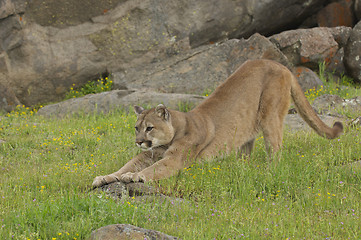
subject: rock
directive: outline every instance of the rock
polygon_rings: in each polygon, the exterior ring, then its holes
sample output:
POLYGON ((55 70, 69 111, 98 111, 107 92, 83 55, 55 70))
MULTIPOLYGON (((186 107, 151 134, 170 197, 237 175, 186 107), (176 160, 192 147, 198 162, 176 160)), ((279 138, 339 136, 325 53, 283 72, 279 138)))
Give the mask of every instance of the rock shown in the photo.
MULTIPOLYGON (((299 114, 288 114, 285 119, 284 124, 287 130, 288 129, 294 131, 313 131, 305 121, 301 118, 299 114)), ((319 115, 320 119, 324 122, 329 126, 333 126, 333 124, 337 121, 343 122, 344 119, 339 117, 332 116, 326 115, 319 115)))
POLYGON ((139 203, 154 203, 152 202, 171 204, 180 204, 188 202, 181 198, 176 198, 164 195, 156 188, 150 185, 138 182, 139 183, 131 183, 116 182, 105 185, 98 188, 94 189, 94 191, 99 192, 104 192, 109 195, 116 199, 121 199, 129 197, 132 197, 133 200, 139 203))
POLYGON ((361 49, 361 21, 356 24, 356 25, 353 29, 350 35, 347 46, 345 48, 345 58, 344 60, 345 66, 349 74, 353 77, 355 81, 360 83, 361 81, 361 55, 360 57, 361 49))
POLYGON ((339 48, 338 44, 335 40, 331 31, 327 28, 314 28, 312 29, 304 29, 292 30, 284 32, 271 36, 269 39, 277 45, 280 49, 287 57, 291 63, 297 66, 300 65, 309 67, 312 69, 318 69, 319 63, 324 61, 328 64, 337 52, 339 48))
POLYGON ((340 49, 346 46, 347 44, 352 31, 352 28, 350 27, 338 26, 340 27, 328 28, 328 29, 332 35, 334 39, 338 44, 340 49))
POLYGON ((85 113, 85 114, 97 112, 100 113, 106 113, 112 110, 122 108, 126 110, 135 105, 146 105, 155 106, 162 103, 171 108, 178 109, 188 105, 191 107, 200 103, 205 98, 201 96, 185 94, 170 94, 153 92, 122 90, 114 90, 112 91, 89 95, 79 98, 70 99, 59 103, 48 105, 38 110, 38 114, 45 116, 63 117, 67 115, 85 113))
POLYGON ((361 0, 354 0, 354 10, 356 18, 358 21, 361 20, 361 0))
POLYGON ((103 191, 112 196, 117 198, 121 198, 125 196, 129 196, 134 197, 138 196, 151 195, 157 195, 162 196, 162 194, 160 194, 158 190, 151 186, 143 183, 126 183, 128 184, 121 182, 115 182, 113 183, 101 186, 101 187, 97 189, 103 191))
POLYGON ((338 77, 340 77, 346 74, 347 72, 346 67, 345 69, 344 59, 345 53, 344 55, 344 50, 347 44, 352 31, 352 28, 348 27, 341 27, 328 28, 333 36, 334 40, 338 43, 339 47, 338 51, 336 53, 330 60, 326 65, 326 71, 338 77))
POLYGON ((332 80, 339 79, 346 74, 346 69, 344 63, 344 48, 340 48, 332 58, 326 66, 325 70, 326 72, 327 73, 325 77, 327 78, 328 77, 327 74, 330 74, 333 76, 332 80))
POLYGON ((230 38, 248 37, 257 32, 263 35, 268 35, 282 31, 298 24, 301 19, 311 15, 321 8, 324 0, 312 0, 301 4, 296 0, 260 1, 253 0, 239 1, 225 1, 219 2, 214 0, 211 2, 196 1, 198 4, 191 6, 203 13, 197 16, 201 19, 192 19, 195 23, 190 33, 190 43, 193 48, 200 45, 221 39, 230 38), (208 14, 210 12, 213 14, 208 14))
POLYGON ((356 97, 349 99, 344 99, 344 103, 343 101, 342 106, 344 108, 347 108, 351 110, 351 111, 360 112, 361 110, 361 97, 359 96, 357 97, 356 97))
POLYGON ((174 240, 179 238, 173 237, 158 231, 145 229, 141 228, 128 224, 115 224, 113 225, 109 225, 98 229, 92 232, 89 240, 111 240, 109 239, 116 240, 143 240, 147 239, 152 240, 150 239, 169 240, 174 240))
POLYGON ((14 14, 24 13, 26 5, 26 1, 22 0, 2 0, 0 3, 0 19, 2 19, 14 14))
POLYGON ((349 99, 343 99, 336 95, 332 95, 326 94, 316 98, 313 103, 313 106, 319 114, 326 114, 337 115, 337 110, 343 109, 347 109, 353 111, 361 111, 361 97, 357 97, 349 99))
POLYGON ((2 110, 8 112, 14 110, 17 105, 21 105, 21 104, 11 89, 4 85, 0 83, 0 111, 2 110))
POLYGON ((8 81, 18 99, 26 105, 58 101, 62 99, 66 91, 74 84, 79 86, 102 75, 138 67, 142 65, 164 60, 188 49, 229 38, 248 37, 257 32, 267 35, 295 26, 301 19, 318 11, 325 0, 310 0, 302 4, 297 0, 284 0, 258 1, 254 0, 196 1, 185 0, 181 1, 162 1, 145 0, 141 1, 107 0, 79 0, 49 1, 2 0, 0 7, 0 64, 1 83, 8 81))
POLYGON ((239 66, 247 60, 252 59, 266 58, 275 60, 289 67, 291 67, 286 58, 268 39, 258 34, 255 34, 247 40, 243 39, 239 40, 235 39, 229 40, 219 44, 204 46, 194 49, 192 51, 177 55, 164 61, 154 63, 138 68, 129 69, 121 73, 117 73, 120 79, 114 80, 124 88, 131 89, 136 89, 151 90, 170 93, 183 93, 202 94, 205 90, 214 89, 222 82, 228 78, 239 66))
POLYGON ((331 112, 335 112, 336 108, 340 107, 344 101, 344 99, 343 99, 337 95, 336 95, 325 94, 320 96, 315 99, 312 105, 316 111, 320 114, 324 113, 325 114, 330 114, 331 112))
POLYGON ((310 89, 316 89, 323 85, 323 83, 318 76, 318 75, 308 68, 300 66, 299 67, 295 67, 293 71, 297 79, 301 86, 303 91, 305 92, 310 89))
POLYGON ((353 25, 353 19, 354 21, 353 13, 350 7, 346 2, 345 0, 343 1, 337 2, 333 2, 329 4, 324 8, 318 12, 317 17, 318 26, 321 27, 330 27, 345 26, 352 27, 353 25))

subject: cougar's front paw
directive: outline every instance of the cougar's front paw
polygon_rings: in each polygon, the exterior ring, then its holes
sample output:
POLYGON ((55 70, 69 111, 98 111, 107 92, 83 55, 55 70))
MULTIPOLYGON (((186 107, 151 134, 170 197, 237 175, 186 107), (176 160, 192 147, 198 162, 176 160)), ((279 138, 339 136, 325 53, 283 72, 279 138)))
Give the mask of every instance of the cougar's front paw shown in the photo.
POLYGON ((144 175, 139 173, 133 173, 129 172, 127 173, 126 173, 120 176, 120 180, 125 183, 134 182, 145 182, 146 180, 144 175))
POLYGON ((114 182, 119 181, 117 177, 113 175, 108 175, 104 176, 99 176, 95 177, 95 178, 92 184, 93 188, 101 187, 101 186, 114 182))

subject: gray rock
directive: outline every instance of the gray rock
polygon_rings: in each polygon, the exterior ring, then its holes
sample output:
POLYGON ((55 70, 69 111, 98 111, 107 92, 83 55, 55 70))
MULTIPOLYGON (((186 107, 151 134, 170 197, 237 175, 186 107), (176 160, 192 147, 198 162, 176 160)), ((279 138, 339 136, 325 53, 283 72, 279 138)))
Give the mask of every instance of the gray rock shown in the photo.
POLYGON ((126 110, 135 105, 143 105, 156 106, 161 103, 162 103, 171 108, 176 109, 188 106, 194 106, 200 103, 205 98, 201 96, 185 94, 170 94, 153 92, 122 90, 114 90, 112 91, 89 95, 79 98, 70 99, 59 103, 48 105, 38 110, 38 114, 45 116, 63 117, 70 114, 106 113, 112 110, 122 108, 126 110))
POLYGON ((320 114, 322 113, 329 114, 332 112, 336 112, 335 111, 331 111, 339 107, 341 107, 343 102, 344 102, 344 99, 336 95, 325 94, 320 96, 315 99, 312 105, 316 111, 320 114))
POLYGON ((361 54, 360 56, 361 50, 361 21, 356 24, 356 25, 353 29, 350 35, 347 46, 345 48, 345 66, 349 74, 353 77, 356 82, 361 82, 361 54))
POLYGON ((11 88, 8 87, 0 83, 0 111, 2 110, 8 112, 9 112, 15 109, 16 106, 21 104, 11 89, 11 88))
POLYGON ((151 64, 138 68, 129 69, 121 73, 117 73, 118 79, 115 79, 118 85, 128 89, 142 89, 146 90, 150 89, 161 92, 168 92, 201 94, 208 89, 214 89, 237 69, 241 64, 250 59, 268 58, 279 62, 289 67, 291 67, 286 58, 268 39, 258 34, 255 34, 248 39, 237 40, 235 39, 226 41, 222 43, 196 48, 189 52, 175 56, 164 61, 151 64))
POLYGON ((298 81, 301 86, 302 90, 305 92, 310 89, 318 89, 321 85, 322 87, 323 83, 318 76, 318 75, 308 68, 300 66, 294 68, 293 72, 295 75, 298 81))
POLYGON ((357 111, 361 111, 361 97, 357 97, 349 99, 343 99, 336 95, 332 95, 326 94, 316 98, 313 103, 313 106, 319 114, 325 114, 338 115, 337 111, 339 110, 346 109, 357 112, 357 111))
POLYGON ((151 186, 143 183, 126 183, 128 184, 121 182, 115 182, 110 184, 104 185, 97 189, 103 191, 108 194, 112 196, 117 198, 121 198, 125 196, 136 197, 136 196, 153 195, 157 195, 162 196, 162 194, 160 194, 158 190, 151 186))
POLYGON ((139 203, 152 203, 156 202, 159 204, 167 203, 165 204, 173 204, 171 205, 177 204, 188 203, 184 199, 167 196, 163 194, 156 188, 150 185, 138 182, 139 183, 131 183, 116 182, 105 185, 98 188, 94 189, 95 192, 104 192, 108 195, 112 196, 115 199, 122 199, 130 197, 135 201, 139 203))
POLYGON ((338 27, 328 28, 334 39, 338 44, 340 48, 342 48, 346 46, 347 44, 352 31, 352 29, 351 27, 339 26, 338 27))
MULTIPOLYGON (((305 121, 297 114, 288 114, 285 119, 284 124, 286 128, 286 129, 294 131, 313 131, 305 121)), ((319 115, 320 119, 324 122, 329 126, 332 127, 333 125, 336 121, 343 122, 344 120, 343 118, 339 117, 332 116, 326 115, 319 115)))
POLYGON ((92 232, 91 236, 88 240, 149 240, 153 239, 166 240, 174 240, 179 238, 173 237, 169 235, 162 233, 158 231, 145 229, 141 228, 128 224, 115 224, 113 225, 109 225, 98 229, 92 232))
POLYGON ((361 20, 361 0, 355 0, 354 3, 354 10, 357 20, 361 20))
POLYGON ((0 3, 0 19, 2 19, 14 14, 24 13, 26 5, 26 1, 24 0, 2 0, 0 3))

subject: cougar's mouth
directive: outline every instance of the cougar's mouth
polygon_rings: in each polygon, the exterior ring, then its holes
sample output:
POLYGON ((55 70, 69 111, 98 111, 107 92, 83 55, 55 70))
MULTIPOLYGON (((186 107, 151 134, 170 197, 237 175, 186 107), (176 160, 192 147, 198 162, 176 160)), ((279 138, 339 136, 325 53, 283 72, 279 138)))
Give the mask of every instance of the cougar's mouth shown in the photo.
POLYGON ((150 141, 143 141, 145 142, 137 143, 135 144, 140 148, 144 150, 147 150, 152 148, 152 142, 150 141))

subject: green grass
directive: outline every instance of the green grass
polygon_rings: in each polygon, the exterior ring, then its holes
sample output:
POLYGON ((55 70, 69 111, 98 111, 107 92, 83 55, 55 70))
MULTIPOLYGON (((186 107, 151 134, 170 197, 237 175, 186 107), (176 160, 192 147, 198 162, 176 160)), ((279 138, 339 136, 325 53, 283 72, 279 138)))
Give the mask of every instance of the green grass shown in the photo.
POLYGON ((107 77, 102 77, 95 81, 89 81, 85 84, 79 88, 75 88, 75 83, 66 94, 65 99, 68 99, 82 97, 89 94, 94 94, 112 90, 113 83, 112 80, 107 77))
POLYGON ((325 71, 326 67, 325 62, 319 64, 319 70, 318 75, 321 81, 323 82, 324 86, 317 88, 310 89, 304 93, 308 99, 311 103, 318 97, 325 94, 337 95, 345 99, 355 98, 353 97, 361 96, 361 90, 359 85, 354 84, 351 78, 345 75, 341 76, 338 81, 331 73, 325 71))
POLYGON ((184 197, 185 202, 141 202, 129 197, 119 200, 88 190, 95 176, 108 174, 118 169, 139 151, 134 145, 134 124, 136 116, 119 110, 107 115, 90 115, 57 119, 44 119, 28 109, 19 107, 14 113, 0 116, 0 139, 7 141, 0 144, 0 239, 87 239, 92 231, 108 224, 127 223, 148 229, 152 229, 185 239, 337 239, 357 239, 361 234, 361 168, 351 168, 349 164, 361 159, 361 136, 359 128, 347 128, 345 134, 334 140, 323 139, 314 133, 284 132, 284 146, 278 163, 267 164, 262 136, 257 139, 254 153, 249 160, 239 160, 233 155, 219 158, 212 162, 194 165, 171 178, 153 184, 163 192, 174 197, 184 197))

